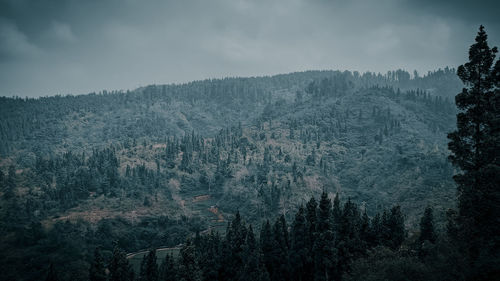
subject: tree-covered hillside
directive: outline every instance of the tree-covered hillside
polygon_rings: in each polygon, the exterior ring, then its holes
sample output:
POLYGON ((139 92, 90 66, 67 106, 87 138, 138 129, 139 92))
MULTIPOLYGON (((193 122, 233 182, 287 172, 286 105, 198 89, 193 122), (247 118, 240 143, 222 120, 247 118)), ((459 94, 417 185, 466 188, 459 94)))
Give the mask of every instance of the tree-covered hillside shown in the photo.
MULTIPOLYGON (((81 243, 88 245, 77 252, 87 261, 101 237, 109 251, 113 239, 129 252, 149 247, 175 247, 189 232, 217 230, 224 233, 229 217, 238 210, 251 223, 258 225, 266 218, 273 218, 282 213, 290 221, 300 206, 323 191, 331 197, 336 194, 357 204, 371 216, 397 204, 401 205, 408 227, 416 230, 420 215, 427 205, 433 205, 439 228, 443 222, 444 210, 452 205, 455 195, 452 165, 445 160, 448 154, 446 134, 453 129, 456 110, 451 98, 462 86, 453 69, 446 68, 421 76, 400 70, 385 74, 330 71, 312 71, 265 77, 208 80, 179 85, 154 85, 130 91, 30 99, 0 97, 0 162, 2 251, 9 253, 3 263, 22 269, 25 255, 37 256, 60 239, 71 246, 59 249, 31 268, 33 274, 41 270, 44 262, 65 256, 60 252, 73 250, 74 233, 86 233, 81 243), (12 245, 24 251, 22 255, 12 245)), ((82 271, 86 264, 71 264, 75 272, 82 271)))
POLYGON ((217 197, 249 196, 233 202, 228 211, 233 211, 243 202, 248 205, 240 208, 256 214, 258 210, 286 211, 320 190, 339 192, 375 209, 399 201, 412 212, 422 207, 418 202, 439 195, 438 199, 449 199, 453 189, 450 177, 452 170, 446 159, 445 136, 453 124, 454 106, 448 99, 460 85, 453 70, 446 69, 411 78, 409 73, 401 70, 382 74, 331 71, 314 71, 266 77, 199 81, 181 85, 150 86, 132 91, 33 99, 1 98, 0 145, 2 154, 1 169, 7 175, 9 166, 14 166, 22 183, 15 191, 21 204, 26 204, 31 195, 37 202, 43 195, 60 202, 54 205, 65 209, 94 201, 86 199, 102 194, 110 200, 130 189, 142 197, 160 186, 170 196, 183 200, 183 193, 190 196, 217 192, 217 197), (126 184, 137 170, 144 171, 149 182, 141 182, 141 187, 126 184), (95 161, 103 155, 112 154, 112 160, 95 161), (62 180, 59 166, 65 169, 66 178, 62 180), (70 181, 77 181, 82 187, 77 187, 70 181), (47 191, 46 186, 52 186, 55 191, 47 191))

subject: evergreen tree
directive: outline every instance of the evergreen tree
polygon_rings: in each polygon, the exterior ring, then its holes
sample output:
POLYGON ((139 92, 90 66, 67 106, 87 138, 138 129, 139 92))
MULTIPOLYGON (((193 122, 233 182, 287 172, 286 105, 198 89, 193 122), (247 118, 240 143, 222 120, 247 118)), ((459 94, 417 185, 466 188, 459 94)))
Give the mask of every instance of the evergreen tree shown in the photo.
POLYGON ((141 264, 139 279, 141 281, 157 281, 158 279, 158 270, 156 253, 156 249, 151 249, 144 257, 141 264))
POLYGON ((224 254, 222 270, 221 274, 223 278, 228 278, 226 279, 235 278, 242 271, 244 264, 244 247, 246 235, 246 228, 241 220, 241 216, 238 210, 233 220, 230 224, 226 233, 225 244, 227 250, 224 254))
POLYGON ((374 247, 380 244, 381 243, 381 239, 382 229, 383 229, 382 224, 381 217, 379 213, 377 213, 373 218, 371 222, 369 247, 374 247))
POLYGON ((191 240, 189 238, 183 246, 180 251, 179 266, 177 280, 184 281, 200 281, 202 278, 201 273, 196 260, 195 252, 195 248, 191 240))
POLYGON ((12 165, 10 165, 8 171, 8 175, 6 181, 4 195, 3 195, 5 199, 9 199, 15 197, 16 179, 15 167, 12 165))
POLYGON ((363 246, 362 244, 363 250, 363 251, 367 250, 367 249, 372 241, 370 219, 367 214, 366 210, 365 210, 361 218, 360 233, 360 239, 362 240, 363 246))
POLYGON ((334 247, 334 236, 332 223, 333 219, 331 215, 332 213, 332 206, 331 201, 328 197, 327 193, 323 191, 319 204, 316 229, 316 237, 313 248, 315 268, 314 280, 333 280, 334 276, 336 276, 335 272, 336 266, 336 255, 334 247))
POLYGON ((401 210, 400 206, 394 206, 390 211, 385 221, 386 230, 388 231, 388 236, 386 242, 387 246, 394 250, 398 249, 401 245, 406 237, 406 232, 404 224, 404 217, 401 210))
POLYGON ((91 266, 89 270, 89 277, 90 281, 105 281, 107 280, 107 276, 105 270, 105 266, 103 256, 102 258, 101 252, 99 247, 97 247, 94 252, 94 260, 92 261, 91 266))
POLYGON ((428 242, 435 243, 436 241, 436 236, 434 227, 433 210, 429 205, 425 210, 423 216, 420 221, 420 231, 419 240, 422 244, 425 241, 430 241, 428 242))
POLYGON ((305 215, 305 210, 303 206, 300 206, 298 212, 296 213, 294 221, 292 225, 291 236, 290 263, 292 272, 292 279, 294 280, 301 281, 310 280, 310 276, 308 274, 311 270, 310 265, 312 261, 307 245, 307 229, 305 215))
POLYGON ((284 215, 281 215, 276 221, 274 225, 273 231, 274 241, 274 247, 272 252, 274 264, 274 274, 271 274, 271 279, 279 281, 280 280, 289 280, 289 272, 290 268, 289 261, 289 243, 288 232, 284 215))
POLYGON ((313 196, 311 198, 306 205, 306 217, 307 235, 307 239, 309 251, 312 252, 312 250, 316 236, 317 213, 317 203, 313 196))
POLYGON ((126 258, 126 253, 117 246, 114 247, 112 258, 108 267, 110 272, 109 279, 111 281, 134 281, 134 272, 131 266, 126 258))
POLYGON ((273 252, 275 247, 276 247, 271 228, 269 220, 266 221, 261 228, 260 237, 260 243, 262 255, 263 262, 265 266, 266 270, 271 278, 274 274, 275 269, 274 266, 274 259, 273 252))
POLYGON ((270 280, 266 270, 264 265, 261 261, 260 255, 260 251, 257 244, 253 230, 250 224, 247 234, 245 242, 244 250, 245 264, 241 274, 238 280, 241 281, 261 281, 270 280))
POLYGON ((363 254, 363 243, 360 237, 361 220, 357 206, 349 199, 344 205, 341 216, 340 222, 338 226, 338 236, 336 240, 336 245, 338 253, 338 266, 337 270, 338 274, 337 279, 339 279, 341 274, 349 270, 350 263, 355 259, 359 257, 363 254))
POLYGON ((175 260, 172 254, 167 254, 162 262, 160 266, 159 272, 159 276, 158 280, 161 281, 175 281, 176 279, 176 275, 175 260))
POLYGON ((53 263, 50 263, 49 269, 47 275, 45 279, 45 281, 58 281, 59 279, 56 272, 55 267, 53 263))
POLYGON ((459 77, 464 83, 466 87, 455 98, 456 104, 460 111, 457 115, 457 130, 447 135, 450 140, 449 148, 452 153, 449 158, 456 167, 460 168, 460 172, 454 176, 458 191, 458 213, 456 217, 457 235, 457 242, 473 264, 481 257, 484 269, 480 270, 482 275, 488 275, 488 272, 498 272, 498 267, 493 265, 500 261, 499 253, 500 245, 500 225, 497 220, 500 215, 500 86, 500 60, 495 61, 497 51, 497 47, 489 48, 487 40, 487 35, 482 25, 474 41, 469 50, 469 61, 458 68, 457 73, 459 77))
POLYGON ((335 228, 336 229, 339 227, 341 220, 342 211, 340 205, 340 201, 339 194, 337 193, 334 199, 333 204, 333 217, 335 228))

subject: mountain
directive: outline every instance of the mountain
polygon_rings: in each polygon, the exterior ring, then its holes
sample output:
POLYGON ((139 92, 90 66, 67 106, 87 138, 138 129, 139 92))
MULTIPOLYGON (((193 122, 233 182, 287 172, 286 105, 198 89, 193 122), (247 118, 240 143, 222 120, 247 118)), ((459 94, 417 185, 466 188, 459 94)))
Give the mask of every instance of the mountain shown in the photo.
POLYGON ((371 215, 398 203, 405 212, 409 228, 417 226, 417 218, 427 205, 433 205, 439 221, 443 221, 444 210, 454 202, 456 189, 452 180, 453 168, 448 162, 447 133, 454 129, 456 112, 453 97, 463 87, 453 69, 445 68, 420 77, 401 70, 381 74, 333 71, 309 71, 267 77, 231 78, 199 81, 178 85, 153 85, 126 92, 109 92, 37 98, 0 97, 0 164, 2 235, 1 248, 7 252, 15 251, 9 246, 15 242, 28 247, 39 228, 47 232, 70 227, 64 222, 75 223, 99 237, 117 238, 131 251, 151 246, 172 246, 181 242, 187 233, 212 229, 224 231, 228 217, 238 210, 250 221, 259 225, 262 219, 282 214, 289 217, 312 196, 317 196, 323 191, 358 203, 371 215), (142 228, 147 234, 134 232, 142 228))

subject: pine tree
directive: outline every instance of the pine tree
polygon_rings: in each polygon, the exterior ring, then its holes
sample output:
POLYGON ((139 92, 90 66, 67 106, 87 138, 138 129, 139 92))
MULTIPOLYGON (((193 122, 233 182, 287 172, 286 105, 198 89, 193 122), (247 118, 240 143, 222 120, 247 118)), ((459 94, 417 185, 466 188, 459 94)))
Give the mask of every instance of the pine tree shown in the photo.
POLYGON ((271 275, 272 280, 289 280, 289 273, 290 269, 289 260, 289 243, 288 232, 286 222, 284 215, 281 215, 276 221, 273 228, 274 244, 273 252, 274 266, 274 275, 271 275))
POLYGON ((159 276, 158 280, 161 281, 175 281, 176 279, 176 270, 175 266, 176 266, 174 258, 171 254, 167 254, 162 262, 160 266, 159 272, 159 276))
POLYGON ((420 222, 420 231, 419 240, 422 244, 424 241, 428 241, 435 244, 436 238, 435 230, 434 227, 433 210, 429 205, 425 210, 420 222))
MULTIPOLYGON (((450 140, 449 148, 452 153, 449 158, 454 165, 460 169, 459 173, 454 176, 458 191, 458 212, 456 224, 457 228, 457 242, 466 253, 472 263, 482 256, 486 260, 499 261, 500 238, 499 240, 500 226, 498 219, 500 215, 500 65, 499 59, 495 62, 497 47, 489 48, 487 40, 487 35, 482 25, 474 41, 469 50, 469 61, 458 68, 457 73, 459 77, 464 83, 466 87, 455 97, 456 105, 460 111, 457 116, 457 130, 447 135, 450 140)), ((483 274, 488 270, 481 270, 483 274)))
POLYGON ((377 213, 373 218, 371 222, 370 235, 369 234, 370 239, 369 243, 369 247, 374 247, 381 244, 381 240, 382 228, 383 230, 382 224, 381 217, 379 213, 377 213))
POLYGON ((152 249, 147 253, 149 254, 145 255, 141 264, 139 279, 141 281, 157 281, 158 279, 158 270, 156 253, 156 249, 152 249))
POLYGON ((102 258, 101 252, 99 247, 97 247, 94 252, 94 260, 92 261, 91 266, 89 270, 89 277, 90 281, 105 281, 107 280, 107 276, 105 270, 105 266, 103 256, 102 258))
POLYGON ((242 270, 244 265, 243 260, 244 250, 243 250, 245 242, 246 234, 246 228, 241 219, 240 213, 237 212, 234 219, 230 224, 226 233, 225 243, 227 250, 225 253, 223 261, 224 265, 223 265, 221 274, 223 278, 235 278, 242 270))
POLYGON ((15 167, 12 165, 10 165, 8 171, 8 175, 6 181, 4 195, 3 195, 5 199, 10 199, 14 197, 15 197, 16 179, 15 167))
POLYGON ((344 205, 338 229, 338 236, 336 240, 336 244, 338 253, 338 265, 337 271, 339 275, 344 272, 348 271, 351 261, 356 258, 361 256, 363 252, 363 243, 360 237, 361 220, 358 208, 349 198, 348 200, 344 205))
POLYGON ((365 210, 361 218, 360 233, 360 237, 362 241, 363 253, 365 253, 369 246, 372 241, 370 219, 367 214, 366 209, 365 210))
POLYGON ((291 236, 290 261, 292 272, 292 279, 300 281, 304 280, 308 280, 307 272, 308 270, 308 265, 313 261, 310 257, 309 252, 307 246, 307 229, 305 217, 305 210, 303 206, 300 206, 299 209, 295 215, 294 221, 292 225, 291 236))
POLYGON ((387 215, 385 221, 385 225, 388 232, 388 240, 386 240, 386 245, 394 250, 398 249, 401 245, 406 237, 406 232, 404 224, 404 217, 401 211, 400 206, 394 206, 387 215))
POLYGON ((340 205, 340 201, 339 194, 337 193, 334 199, 333 204, 333 217, 334 223, 336 230, 339 226, 341 221, 341 217, 342 211, 340 205))
POLYGON ((316 235, 317 213, 317 203, 313 196, 311 198, 306 205, 306 224, 308 232, 307 234, 308 246, 309 250, 312 251, 313 246, 316 235))
POLYGON ((275 272, 274 263, 273 253, 275 246, 275 240, 274 240, 269 220, 265 220, 267 221, 262 225, 260 235, 260 244, 262 255, 263 262, 265 266, 266 270, 269 274, 270 277, 273 276, 274 270, 275 272))
POLYGON ((270 280, 266 270, 264 265, 261 261, 260 255, 260 251, 257 244, 253 230, 250 224, 247 234, 244 247, 245 257, 244 267, 238 279, 240 281, 261 281, 270 280))
POLYGON ((201 281, 201 273, 196 260, 195 252, 195 248, 191 240, 189 238, 180 250, 179 267, 178 273, 177 280, 186 281, 201 281))
POLYGON ((219 273, 221 269, 223 259, 221 257, 221 238, 219 234, 211 231, 209 235, 201 239, 201 247, 199 244, 196 249, 196 253, 198 258, 198 264, 202 272, 203 280, 219 280, 219 273))
POLYGON ((45 279, 45 281, 58 281, 59 279, 56 272, 55 267, 53 263, 50 263, 49 268, 47 275, 45 279))
POLYGON ((314 280, 332 280, 336 276, 335 272, 336 266, 336 255, 334 247, 334 240, 332 210, 332 206, 331 201, 328 197, 327 193, 323 191, 319 204, 316 229, 316 239, 313 246, 315 269, 314 280))
POLYGON ((110 273, 109 278, 110 281, 134 281, 134 272, 131 266, 126 258, 126 254, 116 245, 113 251, 113 255, 109 265, 109 269, 110 273))

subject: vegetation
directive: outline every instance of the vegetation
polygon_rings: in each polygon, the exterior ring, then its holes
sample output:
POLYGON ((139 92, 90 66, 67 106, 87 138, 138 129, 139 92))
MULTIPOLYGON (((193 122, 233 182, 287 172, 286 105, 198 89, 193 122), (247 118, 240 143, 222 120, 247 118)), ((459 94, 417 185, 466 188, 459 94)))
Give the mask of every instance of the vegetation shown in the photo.
POLYGON ((457 130, 449 134, 450 141, 449 147, 452 152, 450 159, 461 171, 453 177, 458 185, 458 214, 452 218, 456 227, 452 234, 461 247, 471 264, 471 274, 483 278, 500 277, 500 271, 498 267, 500 242, 499 238, 500 228, 498 221, 500 213, 500 131, 500 62, 495 60, 497 48, 490 48, 487 43, 487 36, 482 25, 473 44, 469 50, 469 62, 458 68, 458 75, 466 85, 462 92, 456 96, 456 104, 461 111, 457 116, 457 130))
POLYGON ((382 74, 332 71, 311 71, 277 76, 198 81, 180 85, 153 85, 132 91, 34 99, 0 98, 0 241, 2 278, 10 280, 76 280, 459 280, 493 280, 498 277, 499 157, 499 90, 500 64, 495 58, 496 48, 488 48, 486 34, 481 27, 466 64, 458 68, 459 82, 454 69, 445 68, 422 76, 401 70, 382 74), (458 111, 449 100, 465 84, 463 91, 455 97, 458 111), (458 209, 454 211, 455 187, 458 191, 458 209), (134 257, 142 257, 142 263, 133 263, 134 257), (451 164, 445 161, 451 150, 451 164))

